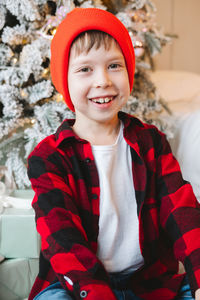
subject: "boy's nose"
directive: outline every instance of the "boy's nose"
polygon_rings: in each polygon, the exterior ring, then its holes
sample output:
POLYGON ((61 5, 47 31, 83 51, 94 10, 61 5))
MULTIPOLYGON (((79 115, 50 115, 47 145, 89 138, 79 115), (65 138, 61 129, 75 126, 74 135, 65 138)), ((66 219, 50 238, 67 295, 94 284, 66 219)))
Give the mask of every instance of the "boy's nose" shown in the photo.
POLYGON ((106 71, 98 71, 94 79, 94 84, 92 85, 96 88, 101 87, 101 88, 105 88, 112 85, 112 81, 110 80, 109 76, 106 71))

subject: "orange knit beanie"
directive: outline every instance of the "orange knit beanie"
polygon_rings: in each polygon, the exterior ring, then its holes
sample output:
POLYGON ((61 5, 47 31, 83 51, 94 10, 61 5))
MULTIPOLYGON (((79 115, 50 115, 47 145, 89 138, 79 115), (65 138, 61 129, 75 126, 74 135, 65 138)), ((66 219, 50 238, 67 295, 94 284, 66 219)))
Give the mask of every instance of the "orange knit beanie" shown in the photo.
POLYGON ((97 30, 105 32, 112 36, 118 43, 121 49, 125 59, 129 78, 130 90, 132 90, 134 78, 135 64, 135 59, 134 50, 130 36, 126 28, 116 16, 109 12, 98 8, 74 8, 66 17, 59 25, 51 43, 51 57, 50 68, 52 80, 53 83, 58 92, 62 94, 67 105, 74 112, 74 107, 70 98, 67 79, 69 54, 71 45, 74 39, 82 32, 90 30, 97 30))

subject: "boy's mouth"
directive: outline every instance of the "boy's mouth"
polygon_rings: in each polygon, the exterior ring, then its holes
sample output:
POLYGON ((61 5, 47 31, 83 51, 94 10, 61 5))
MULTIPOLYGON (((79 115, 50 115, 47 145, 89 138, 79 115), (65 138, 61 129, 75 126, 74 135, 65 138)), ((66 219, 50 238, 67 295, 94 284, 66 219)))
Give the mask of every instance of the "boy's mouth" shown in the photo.
POLYGON ((113 100, 115 96, 110 96, 106 97, 101 97, 88 99, 91 101, 95 103, 102 104, 108 103, 112 101, 113 100))

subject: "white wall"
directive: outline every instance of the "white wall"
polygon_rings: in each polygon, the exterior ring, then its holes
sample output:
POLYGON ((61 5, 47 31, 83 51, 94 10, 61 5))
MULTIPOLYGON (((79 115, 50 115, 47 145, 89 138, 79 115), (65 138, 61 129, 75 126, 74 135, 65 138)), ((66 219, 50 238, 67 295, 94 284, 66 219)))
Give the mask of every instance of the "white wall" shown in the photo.
POLYGON ((157 7, 157 20, 158 24, 164 27, 164 32, 167 33, 168 32, 177 34, 179 38, 174 40, 172 44, 164 47, 162 53, 157 55, 155 58, 155 63, 156 69, 180 70, 194 72, 200 74, 200 0, 153 0, 153 1, 157 7))

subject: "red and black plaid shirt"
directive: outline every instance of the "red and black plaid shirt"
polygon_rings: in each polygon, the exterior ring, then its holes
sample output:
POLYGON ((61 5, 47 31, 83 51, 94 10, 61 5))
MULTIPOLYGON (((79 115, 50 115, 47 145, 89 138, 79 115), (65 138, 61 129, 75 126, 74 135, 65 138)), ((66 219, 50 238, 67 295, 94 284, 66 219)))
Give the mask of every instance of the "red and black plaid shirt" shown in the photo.
MULTIPOLYGON (((33 207, 36 213, 36 225, 41 238, 40 270, 32 289, 29 300, 50 284, 59 280, 64 288, 69 290, 74 299, 82 299, 81 291, 87 291, 84 295, 89 300, 112 300, 116 299, 109 285, 109 278, 102 264, 96 256, 98 231, 100 187, 97 170, 92 152, 91 145, 85 140, 81 139, 75 135, 71 127, 75 120, 65 120, 58 129, 56 133, 44 139, 34 150, 30 155, 28 161, 28 173, 35 195, 33 202, 33 207)), ((196 289, 200 287, 200 206, 196 200, 190 184, 183 180, 178 163, 173 156, 165 136, 154 127, 143 123, 137 119, 121 112, 118 117, 124 122, 124 137, 131 149, 133 180, 136 196, 139 224, 139 238, 141 250, 144 260, 144 266, 134 273, 130 282, 130 287, 139 298, 151 300, 160 299, 170 300, 175 298, 184 275, 177 274, 178 268, 178 260, 183 262, 188 275, 193 294, 196 289)))

